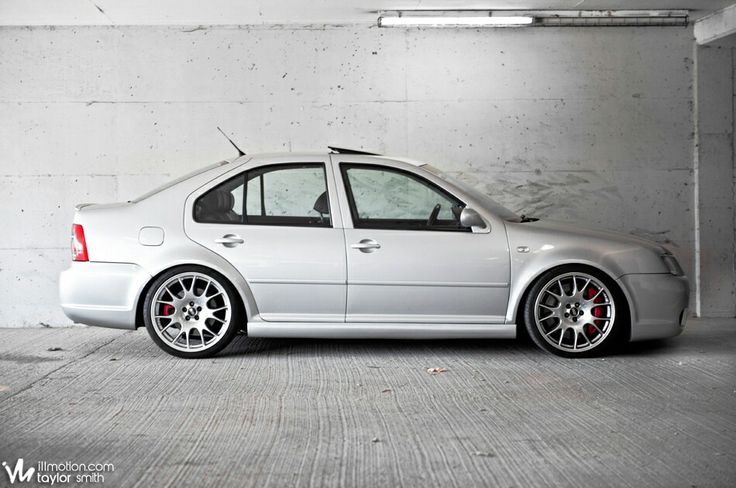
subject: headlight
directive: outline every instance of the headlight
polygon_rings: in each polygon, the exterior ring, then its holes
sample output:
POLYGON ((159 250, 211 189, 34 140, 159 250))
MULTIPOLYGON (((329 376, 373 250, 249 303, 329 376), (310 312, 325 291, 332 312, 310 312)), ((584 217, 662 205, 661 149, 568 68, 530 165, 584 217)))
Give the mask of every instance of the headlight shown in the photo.
POLYGON ((661 256, 670 273, 676 276, 683 276, 684 273, 676 258, 670 254, 664 254, 661 256))

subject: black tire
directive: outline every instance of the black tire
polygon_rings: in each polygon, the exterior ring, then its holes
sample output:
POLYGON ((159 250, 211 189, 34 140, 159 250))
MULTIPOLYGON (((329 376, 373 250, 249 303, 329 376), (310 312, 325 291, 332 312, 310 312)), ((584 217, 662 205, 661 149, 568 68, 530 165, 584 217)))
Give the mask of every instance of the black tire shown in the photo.
POLYGON ((537 346, 544 350, 563 357, 591 357, 604 355, 621 342, 628 328, 629 314, 625 298, 619 287, 608 275, 593 267, 581 265, 565 265, 549 270, 536 279, 526 294, 523 304, 523 321, 528 334, 537 346), (598 292, 596 299, 590 296, 598 292), (563 293, 558 298, 555 293, 563 293), (593 279, 586 283, 587 278, 593 279))
POLYGON ((165 272, 154 280, 146 294, 143 307, 143 319, 150 336, 161 349, 174 356, 190 359, 205 358, 215 355, 227 346, 242 327, 243 314, 239 295, 227 279, 221 274, 201 266, 187 265, 173 268, 165 272), (153 303, 158 294, 160 298, 167 298, 171 305, 161 302, 153 303), (185 346, 179 342, 181 334, 185 336, 187 350, 182 350, 185 346), (177 277, 177 282, 182 283, 180 292, 175 292, 179 286, 171 280, 177 277), (179 303, 185 298, 195 304, 189 308, 187 303, 179 303), (163 291, 163 286, 167 284, 175 291, 163 291), (218 305, 228 305, 229 309, 217 310, 218 305), (185 312, 185 308, 192 311, 192 315, 185 312), (221 292, 216 295, 212 294, 213 285, 215 292, 221 292), (191 286, 192 290, 186 291, 187 286, 191 286), (171 339, 180 330, 175 340, 171 339), (161 307, 172 307, 163 311, 161 307), (195 342, 189 350, 190 342, 195 342), (199 347, 194 347, 199 340, 199 347), (178 280, 182 276, 183 283, 178 280), (169 311, 172 318, 168 319, 169 311), (180 299, 178 293, 183 294, 180 299), (199 290, 202 294, 197 296, 199 290))

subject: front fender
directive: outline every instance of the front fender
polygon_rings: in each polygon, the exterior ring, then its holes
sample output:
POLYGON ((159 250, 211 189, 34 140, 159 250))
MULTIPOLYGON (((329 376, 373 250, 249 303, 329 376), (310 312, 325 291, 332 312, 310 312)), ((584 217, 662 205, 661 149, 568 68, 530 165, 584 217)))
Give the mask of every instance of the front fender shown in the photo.
MULTIPOLYGON (((511 259, 511 286, 506 317, 508 323, 514 323, 525 292, 538 277, 547 271, 558 266, 574 264, 590 266, 603 272, 613 281, 617 281, 623 275, 636 273, 645 274, 659 274, 668 272, 660 256, 661 249, 654 244, 630 237, 617 234, 576 228, 552 223, 507 223, 507 229, 511 259)), ((629 292, 621 286, 633 315, 634 309, 629 292)))

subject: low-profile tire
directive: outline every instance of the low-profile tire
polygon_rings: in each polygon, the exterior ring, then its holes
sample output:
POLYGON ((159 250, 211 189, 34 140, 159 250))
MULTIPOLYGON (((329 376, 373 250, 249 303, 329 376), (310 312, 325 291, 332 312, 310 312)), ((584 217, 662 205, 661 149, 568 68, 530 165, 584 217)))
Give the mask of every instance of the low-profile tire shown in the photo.
POLYGON ((523 304, 523 318, 528 333, 537 346, 547 351, 563 357, 587 357, 603 355, 610 351, 620 340, 628 319, 628 314, 621 291, 613 280, 604 273, 592 267, 579 265, 566 265, 549 270, 540 276, 532 285, 523 304))
POLYGON ((238 295, 227 279, 222 275, 207 268, 199 266, 178 266, 162 274, 150 286, 144 300, 143 317, 148 333, 156 344, 167 353, 182 358, 203 358, 215 355, 228 345, 241 328, 242 314, 238 295))

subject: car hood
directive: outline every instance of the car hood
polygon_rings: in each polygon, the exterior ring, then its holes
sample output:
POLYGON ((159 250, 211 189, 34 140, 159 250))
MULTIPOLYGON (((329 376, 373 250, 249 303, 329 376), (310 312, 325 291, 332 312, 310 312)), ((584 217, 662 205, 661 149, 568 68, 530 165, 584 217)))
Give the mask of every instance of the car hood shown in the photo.
POLYGON ((532 229, 538 230, 542 233, 551 234, 559 233, 562 236, 567 236, 572 237, 577 236, 604 240, 608 242, 626 245, 637 245, 657 253, 663 253, 668 251, 655 242, 634 235, 618 232, 579 226, 559 221, 540 220, 532 222, 526 222, 520 225, 527 226, 532 229))
POLYGON ((661 257, 666 251, 658 244, 638 237, 616 232, 587 228, 562 222, 548 221, 537 221, 533 222, 506 222, 506 229, 513 263, 518 266, 528 265, 536 269, 546 269, 556 265, 578 263, 599 267, 608 270, 613 277, 636 273, 664 273, 669 272, 661 257))

